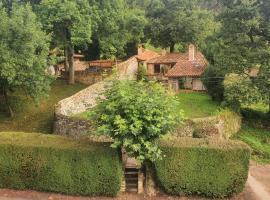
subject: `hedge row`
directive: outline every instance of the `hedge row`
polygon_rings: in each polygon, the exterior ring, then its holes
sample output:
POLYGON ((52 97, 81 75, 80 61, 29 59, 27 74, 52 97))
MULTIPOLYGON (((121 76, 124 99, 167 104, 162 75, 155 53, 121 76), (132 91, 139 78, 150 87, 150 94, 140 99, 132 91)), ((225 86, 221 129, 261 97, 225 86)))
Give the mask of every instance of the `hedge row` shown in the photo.
POLYGON ((92 143, 86 139, 73 141, 75 140, 53 135, 49 135, 25 133, 0 133, 0 188, 25 189, 31 189, 41 191, 56 192, 60 193, 77 195, 104 196, 116 196, 121 187, 122 167, 118 152, 110 148, 109 143, 92 143))
POLYGON ((160 145, 165 156, 162 160, 155 163, 157 183, 168 193, 175 195, 197 195, 215 198, 221 198, 231 196, 240 193, 244 188, 248 175, 250 152, 249 147, 243 143, 231 141, 222 141, 205 139, 183 138, 176 140, 174 137, 173 141, 162 141, 160 145))

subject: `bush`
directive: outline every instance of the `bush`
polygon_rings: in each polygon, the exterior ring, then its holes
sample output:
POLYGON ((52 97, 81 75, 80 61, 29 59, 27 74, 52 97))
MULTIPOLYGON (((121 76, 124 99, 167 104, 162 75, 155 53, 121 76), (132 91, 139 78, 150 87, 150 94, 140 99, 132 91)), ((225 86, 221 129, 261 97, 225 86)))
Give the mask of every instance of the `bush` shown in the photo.
POLYGON ((113 196, 117 195, 121 185, 122 168, 118 152, 110 148, 108 143, 92 143, 86 139, 82 140, 74 140, 58 136, 27 133, 0 133, 0 188, 25 189, 31 189, 40 191, 57 192, 66 194, 98 196, 96 195, 113 196))
POLYGON ((97 106, 91 116, 98 128, 98 133, 111 137, 114 141, 113 147, 120 148, 124 148, 129 156, 134 157, 140 161, 149 160, 153 161, 161 158, 162 154, 157 144, 157 140, 171 130, 176 124, 182 120, 182 112, 177 109, 178 101, 174 95, 170 95, 160 83, 149 81, 151 82, 123 80, 121 81, 115 80, 104 94, 105 98, 97 106))
POLYGON ((248 176, 249 161, 250 155, 250 149, 245 144, 241 142, 209 140, 203 139, 184 138, 176 140, 175 137, 173 140, 161 141, 160 144, 162 150, 165 156, 163 160, 155 162, 156 173, 156 177, 159 184, 167 193, 175 195, 200 195, 213 198, 221 198, 240 193, 243 189, 248 176))
POLYGON ((206 117, 208 118, 204 118, 194 119, 193 122, 194 123, 193 126, 194 128, 193 133, 193 137, 196 138, 211 138, 222 139, 223 135, 218 126, 219 122, 218 118, 216 117, 206 117))
POLYGON ((230 110, 226 109, 225 109, 221 111, 220 112, 218 116, 219 120, 222 121, 223 125, 222 128, 222 132, 223 138, 228 139, 240 131, 242 123, 242 119, 240 115, 230 110))

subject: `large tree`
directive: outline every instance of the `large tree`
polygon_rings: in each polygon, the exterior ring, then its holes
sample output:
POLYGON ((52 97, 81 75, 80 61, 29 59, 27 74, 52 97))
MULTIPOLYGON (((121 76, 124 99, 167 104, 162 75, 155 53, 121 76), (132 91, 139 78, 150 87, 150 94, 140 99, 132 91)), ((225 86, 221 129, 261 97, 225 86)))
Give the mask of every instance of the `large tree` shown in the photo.
POLYGON ((27 94, 35 99, 37 99, 46 94, 49 89, 50 81, 51 80, 45 72, 47 65, 47 58, 49 50, 49 37, 41 30, 41 26, 37 20, 35 15, 32 11, 31 6, 27 5, 21 5, 13 4, 12 7, 6 8, 0 6, 0 16, 1 20, 0 27, 0 91, 9 109, 11 116, 13 116, 12 108, 9 104, 8 96, 8 92, 13 91, 16 89, 22 89, 27 92, 27 94))
POLYGON ((39 7, 37 11, 44 26, 47 31, 52 34, 53 42, 52 46, 58 46, 63 47, 66 51, 66 57, 68 58, 69 70, 69 83, 73 85, 75 81, 74 76, 74 61, 73 57, 74 53, 74 46, 82 46, 86 44, 91 42, 92 31, 95 24, 94 19, 98 16, 95 7, 90 5, 88 0, 42 0, 39 7))
POLYGON ((95 21, 97 25, 93 33, 92 39, 93 43, 89 47, 86 52, 90 58, 107 58, 124 57, 128 54, 127 49, 128 44, 134 44, 134 46, 139 43, 144 36, 144 29, 146 22, 144 15, 144 10, 129 6, 125 0, 101 0, 97 1, 93 0, 89 0, 91 5, 95 5, 97 9, 96 21, 95 21))
MULTIPOLYGON (((263 100, 264 102, 269 104, 270 100, 270 34, 269 8, 269 1, 255 0, 247 0, 227 1, 223 0, 223 4, 224 8, 219 17, 222 26, 220 32, 217 37, 218 45, 213 50, 215 66, 228 74, 232 73, 240 75, 241 79, 246 78, 241 83, 235 82, 234 91, 240 91, 233 94, 229 92, 229 99, 237 100, 239 105, 244 104, 256 103, 256 101, 263 100), (250 77, 252 71, 254 72, 256 69, 258 72, 254 77, 250 77), (254 90, 258 90, 260 95, 258 99, 258 93, 253 92, 254 90), (253 98, 253 102, 249 100, 253 98), (249 87, 249 90, 244 89, 249 87), (244 95, 238 95, 240 94, 246 94, 244 95)), ((229 86, 233 86, 231 82, 229 86)))
POLYGON ((146 15, 149 20, 149 25, 147 30, 148 36, 153 44, 157 46, 161 46, 165 48, 170 47, 172 53, 175 49, 175 45, 180 44, 193 43, 199 46, 203 47, 205 39, 212 34, 216 26, 214 20, 213 13, 197 2, 199 1, 179 0, 155 0, 150 3, 146 12, 146 15))

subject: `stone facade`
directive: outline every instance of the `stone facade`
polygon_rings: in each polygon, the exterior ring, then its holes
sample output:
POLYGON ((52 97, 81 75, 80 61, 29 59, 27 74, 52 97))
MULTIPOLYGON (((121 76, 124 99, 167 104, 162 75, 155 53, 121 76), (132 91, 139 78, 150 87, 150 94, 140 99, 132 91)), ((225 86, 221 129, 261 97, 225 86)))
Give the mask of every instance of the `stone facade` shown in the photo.
MULTIPOLYGON (((99 73, 92 72, 86 71, 75 71, 75 80, 76 82, 81 83, 87 85, 91 85, 96 83, 99 82, 103 81, 107 76, 103 74, 99 73)), ((66 72, 64 72, 64 76, 67 81, 68 79, 69 74, 66 72)))
MULTIPOLYGON (((105 78, 101 77, 92 73, 84 72, 77 72, 76 76, 78 82, 82 82, 88 84, 94 83, 94 84, 72 96, 61 101, 55 106, 55 114, 54 133, 56 134, 69 136, 76 137, 87 134, 91 128, 90 122, 73 118, 72 116, 77 114, 82 113, 96 106, 98 98, 103 98, 102 94, 105 90, 106 86, 106 82, 102 80, 105 78), (100 82, 93 83, 97 81, 100 82)), ((116 66, 117 71, 119 79, 136 79, 138 66, 138 62, 135 56, 124 62, 117 65, 116 66)))

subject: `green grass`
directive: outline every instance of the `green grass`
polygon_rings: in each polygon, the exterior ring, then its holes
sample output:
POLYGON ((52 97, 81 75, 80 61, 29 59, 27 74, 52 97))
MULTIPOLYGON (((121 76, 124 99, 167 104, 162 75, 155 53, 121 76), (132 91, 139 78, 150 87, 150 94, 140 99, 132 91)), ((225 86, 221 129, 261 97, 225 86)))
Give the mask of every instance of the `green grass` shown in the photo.
POLYGON ((213 102, 210 96, 205 93, 193 92, 191 93, 178 93, 177 97, 179 101, 179 108, 177 109, 181 109, 184 110, 185 114, 186 117, 191 118, 199 118, 211 116, 215 115, 219 109, 219 105, 217 103, 213 102))
MULTIPOLYGON (((52 85, 52 87, 47 98, 43 98, 39 104, 37 105, 33 100, 26 96, 24 92, 18 91, 10 95, 10 99, 12 103, 12 106, 15 112, 15 117, 11 119, 3 109, 0 109, 0 131, 14 131, 31 132, 50 133, 52 132, 54 116, 54 108, 55 104, 61 100, 70 96, 85 88, 86 86, 81 84, 69 85, 63 80, 56 80, 52 85)), ((0 108, 5 106, 0 104, 0 108)))
POLYGON ((261 127, 255 127, 249 124, 250 123, 245 123, 242 128, 240 132, 236 135, 236 139, 237 139, 241 140, 249 145, 253 150, 252 155, 252 159, 259 163, 270 163, 270 129, 265 128, 261 127))

